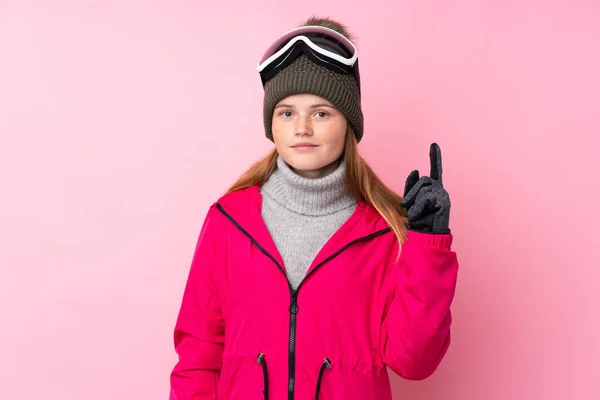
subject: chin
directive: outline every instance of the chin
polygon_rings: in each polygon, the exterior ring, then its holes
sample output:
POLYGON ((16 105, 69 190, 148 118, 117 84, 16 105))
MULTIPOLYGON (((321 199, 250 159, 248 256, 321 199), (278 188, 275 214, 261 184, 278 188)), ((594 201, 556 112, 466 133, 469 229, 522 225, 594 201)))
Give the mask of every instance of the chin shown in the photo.
POLYGON ((334 163, 338 159, 324 159, 309 157, 295 156, 287 157, 290 159, 284 159, 294 170, 310 172, 311 171, 318 171, 323 169, 334 163))

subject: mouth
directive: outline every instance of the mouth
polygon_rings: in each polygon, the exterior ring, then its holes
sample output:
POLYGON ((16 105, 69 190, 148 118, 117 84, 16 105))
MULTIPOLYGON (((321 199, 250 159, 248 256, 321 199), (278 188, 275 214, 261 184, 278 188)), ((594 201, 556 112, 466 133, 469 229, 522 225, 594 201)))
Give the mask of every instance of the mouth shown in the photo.
POLYGON ((305 143, 300 143, 302 144, 293 145, 292 148, 312 148, 317 147, 317 145, 305 143))

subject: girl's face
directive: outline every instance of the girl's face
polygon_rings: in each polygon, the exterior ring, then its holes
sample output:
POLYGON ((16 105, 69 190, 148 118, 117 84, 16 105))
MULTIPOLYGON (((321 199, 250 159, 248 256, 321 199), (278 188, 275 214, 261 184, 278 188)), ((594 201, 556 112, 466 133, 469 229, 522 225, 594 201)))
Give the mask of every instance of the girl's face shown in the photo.
POLYGON ((295 172, 302 176, 309 178, 317 178, 322 177, 334 171, 339 165, 339 161, 345 146, 347 122, 346 116, 339 111, 328 101, 323 98, 309 94, 297 94, 282 99, 275 107, 272 125, 272 129, 276 150, 285 162, 290 165, 295 172))

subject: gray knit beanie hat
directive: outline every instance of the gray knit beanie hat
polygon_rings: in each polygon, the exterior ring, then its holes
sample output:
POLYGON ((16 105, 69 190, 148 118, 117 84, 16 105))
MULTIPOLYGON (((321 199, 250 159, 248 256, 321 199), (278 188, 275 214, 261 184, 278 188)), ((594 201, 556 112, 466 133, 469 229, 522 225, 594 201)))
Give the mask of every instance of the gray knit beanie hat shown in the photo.
POLYGON ((361 107, 361 99, 359 85, 352 75, 338 73, 312 62, 303 54, 290 65, 282 70, 273 78, 266 83, 264 90, 264 122, 266 137, 273 141, 272 124, 274 109, 278 102, 288 96, 296 94, 312 94, 326 99, 345 115, 351 126, 358 143, 361 139, 363 134, 363 115, 361 107))

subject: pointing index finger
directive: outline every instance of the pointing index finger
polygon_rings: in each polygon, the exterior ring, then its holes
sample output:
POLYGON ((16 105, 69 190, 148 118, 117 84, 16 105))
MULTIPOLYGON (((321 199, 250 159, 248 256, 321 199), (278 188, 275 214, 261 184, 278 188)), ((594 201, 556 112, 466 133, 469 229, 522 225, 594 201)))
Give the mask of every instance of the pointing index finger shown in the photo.
POLYGON ((443 174, 442 164, 441 149, 437 143, 432 143, 430 147, 430 166, 431 170, 430 175, 431 178, 438 181, 442 184, 442 172, 443 174))

